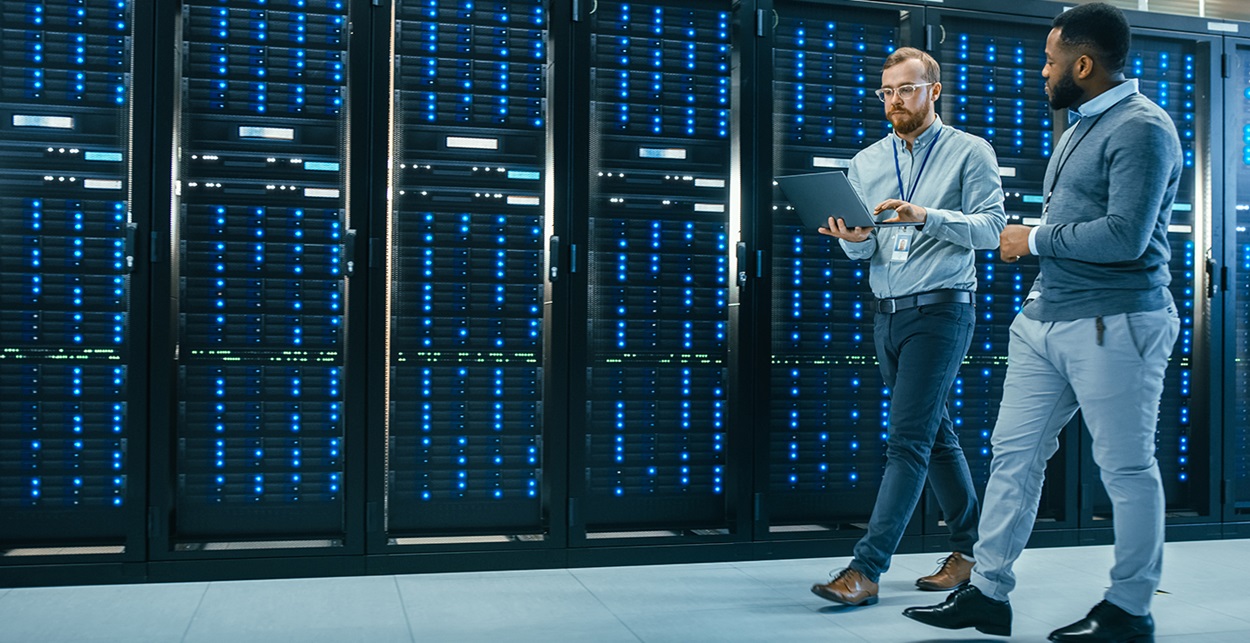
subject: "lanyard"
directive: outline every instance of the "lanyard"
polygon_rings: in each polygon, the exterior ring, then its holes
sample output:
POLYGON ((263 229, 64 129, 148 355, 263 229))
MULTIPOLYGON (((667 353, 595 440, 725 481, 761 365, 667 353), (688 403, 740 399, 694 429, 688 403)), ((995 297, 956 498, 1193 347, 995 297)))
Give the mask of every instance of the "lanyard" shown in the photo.
MULTIPOLYGON (((1046 193, 1043 204, 1043 215, 1048 214, 1048 207, 1055 188, 1058 183, 1061 173, 1068 161, 1074 153, 1076 148, 1100 121, 1105 114, 1115 107, 1124 102, 1122 99, 1093 118, 1089 126, 1076 141, 1065 147, 1060 153, 1066 152, 1058 161, 1056 165, 1055 173, 1052 179, 1050 188, 1046 193)), ((1077 127, 1081 124, 1078 122, 1077 127)))
POLYGON ((912 183, 910 193, 905 191, 897 150, 897 145, 892 145, 892 149, 896 167, 896 176, 898 183, 900 194, 900 198, 904 201, 910 203, 918 186, 919 181, 933 150, 936 146, 942 130, 939 128, 931 142, 912 183))

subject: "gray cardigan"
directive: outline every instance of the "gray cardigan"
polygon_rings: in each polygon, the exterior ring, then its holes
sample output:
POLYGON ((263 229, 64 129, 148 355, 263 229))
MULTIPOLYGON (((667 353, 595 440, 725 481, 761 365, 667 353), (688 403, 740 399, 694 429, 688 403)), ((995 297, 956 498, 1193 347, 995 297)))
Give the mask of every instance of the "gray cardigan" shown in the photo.
POLYGON ((1180 143, 1175 126, 1164 110, 1137 92, 1097 116, 1086 117, 1064 133, 1048 165, 1043 188, 1053 190, 1035 240, 1041 271, 1033 287, 1041 296, 1023 309, 1027 317, 1041 321, 1064 321, 1163 308, 1171 303, 1169 262, 1171 255, 1167 232, 1183 165, 1180 143), (1063 165, 1057 185, 1053 181, 1060 161, 1063 165))

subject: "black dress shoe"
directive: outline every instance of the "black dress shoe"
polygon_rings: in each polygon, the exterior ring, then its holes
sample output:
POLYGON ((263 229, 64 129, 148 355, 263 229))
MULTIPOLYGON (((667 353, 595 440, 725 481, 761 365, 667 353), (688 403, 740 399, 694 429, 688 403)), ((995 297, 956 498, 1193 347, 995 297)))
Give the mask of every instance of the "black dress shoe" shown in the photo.
POLYGON ((981 593, 979 589, 972 585, 965 585, 949 595, 945 602, 935 606, 906 608, 903 613, 907 617, 925 624, 947 629, 958 629, 973 627, 982 633, 1000 636, 1011 636, 1012 611, 1009 602, 990 599, 981 593))
POLYGON ((1154 639, 1154 623, 1151 615, 1135 616, 1104 600, 1095 606, 1086 617, 1072 624, 1054 631, 1049 636, 1049 641, 1064 642, 1137 643, 1152 643, 1154 639))

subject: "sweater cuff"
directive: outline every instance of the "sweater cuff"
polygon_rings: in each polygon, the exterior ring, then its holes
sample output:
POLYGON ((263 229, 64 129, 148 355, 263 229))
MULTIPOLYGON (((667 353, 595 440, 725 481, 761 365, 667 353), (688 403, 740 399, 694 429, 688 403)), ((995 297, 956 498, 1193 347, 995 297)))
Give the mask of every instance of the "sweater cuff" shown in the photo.
POLYGON ((1029 237, 1029 242, 1030 252, 1037 256, 1050 256, 1052 251, 1051 244, 1054 225, 1048 224, 1043 224, 1031 229, 1029 237))

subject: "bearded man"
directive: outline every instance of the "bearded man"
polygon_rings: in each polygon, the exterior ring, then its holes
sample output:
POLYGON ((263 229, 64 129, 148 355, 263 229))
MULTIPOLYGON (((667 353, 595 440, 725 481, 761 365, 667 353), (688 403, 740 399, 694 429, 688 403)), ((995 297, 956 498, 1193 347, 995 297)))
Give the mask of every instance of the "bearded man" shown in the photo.
POLYGON ((967 462, 949 416, 948 396, 971 342, 975 321, 975 250, 996 248, 1006 221, 996 155, 986 140, 945 125, 934 111, 942 90, 939 65, 929 54, 914 48, 899 48, 883 64, 881 89, 875 90, 894 132, 858 153, 850 163, 848 178, 865 203, 876 203, 875 214, 890 223, 907 222, 908 226, 848 228, 842 218, 830 217, 822 233, 837 238, 849 258, 870 261, 870 285, 875 298, 874 343, 881 373, 891 392, 886 464, 867 531, 854 548, 854 559, 827 582, 812 586, 814 594, 844 605, 871 605, 878 601, 879 577, 887 570, 928 478, 950 529, 950 554, 934 574, 916 580, 921 590, 949 590, 967 584, 977 535, 978 503, 967 462))
POLYGON ((1114 562, 1105 596, 1084 618, 1049 634, 1052 641, 1153 641, 1151 601, 1160 581, 1163 554, 1165 497, 1155 453, 1155 433, 1165 370, 1179 331, 1179 318, 1170 291, 1168 225, 1183 166, 1180 140, 1168 113, 1138 92, 1138 82, 1123 75, 1131 34, 1122 11, 1104 2, 1077 6, 1055 18, 1046 44, 1045 85, 1053 110, 1067 109, 1071 124, 1058 143, 1045 173, 1043 215, 1039 226, 1008 225, 1001 234, 1001 257, 1010 262, 1031 254, 1039 257, 1040 273, 1025 304, 1011 325, 1008 366, 998 418, 991 438, 993 454, 971 584, 955 592, 942 605, 907 608, 904 615, 927 624, 950 629, 973 627, 989 634, 1010 635, 1012 613, 1007 597, 1017 584, 1012 565, 1025 547, 1035 521, 1047 459, 1058 449, 1060 432, 1079 408, 1092 439, 1092 454, 1113 507, 1114 562))

